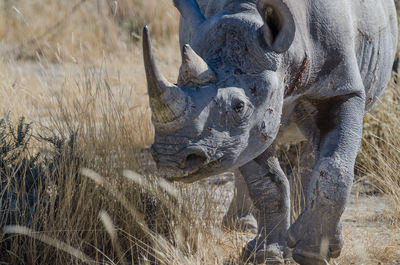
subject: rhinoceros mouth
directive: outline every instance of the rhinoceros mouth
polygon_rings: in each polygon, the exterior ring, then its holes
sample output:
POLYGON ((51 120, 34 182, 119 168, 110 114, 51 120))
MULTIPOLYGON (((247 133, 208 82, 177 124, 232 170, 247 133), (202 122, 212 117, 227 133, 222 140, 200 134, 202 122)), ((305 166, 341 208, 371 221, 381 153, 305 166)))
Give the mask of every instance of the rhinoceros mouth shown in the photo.
POLYGON ((169 181, 173 181, 187 183, 191 183, 208 177, 223 172, 221 164, 223 157, 219 157, 210 161, 207 163, 205 163, 199 167, 190 170, 186 169, 180 170, 174 167, 160 168, 163 172, 163 177, 169 181))

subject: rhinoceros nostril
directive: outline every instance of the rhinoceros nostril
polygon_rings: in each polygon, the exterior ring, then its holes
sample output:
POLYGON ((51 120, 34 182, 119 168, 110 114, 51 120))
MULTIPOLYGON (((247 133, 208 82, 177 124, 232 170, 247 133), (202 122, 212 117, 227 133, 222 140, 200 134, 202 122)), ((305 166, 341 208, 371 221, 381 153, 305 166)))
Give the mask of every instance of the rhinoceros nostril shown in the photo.
POLYGON ((205 163, 205 162, 207 159, 206 154, 196 153, 194 154, 189 154, 186 158, 185 162, 183 163, 185 164, 184 167, 188 169, 193 169, 198 167, 205 163))

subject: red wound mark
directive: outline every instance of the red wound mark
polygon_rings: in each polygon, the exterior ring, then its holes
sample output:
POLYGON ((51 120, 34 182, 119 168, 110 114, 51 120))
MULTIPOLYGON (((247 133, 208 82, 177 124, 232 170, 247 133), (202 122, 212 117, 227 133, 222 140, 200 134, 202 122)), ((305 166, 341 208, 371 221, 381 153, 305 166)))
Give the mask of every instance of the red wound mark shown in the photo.
POLYGON ((263 136, 265 143, 267 141, 269 137, 267 133, 262 133, 262 137, 263 136))
POLYGON ((286 90, 285 96, 289 96, 294 93, 293 92, 297 91, 299 87, 300 87, 303 80, 304 74, 307 68, 308 64, 309 58, 307 54, 305 54, 305 57, 303 61, 301 67, 300 65, 299 71, 294 81, 286 90))

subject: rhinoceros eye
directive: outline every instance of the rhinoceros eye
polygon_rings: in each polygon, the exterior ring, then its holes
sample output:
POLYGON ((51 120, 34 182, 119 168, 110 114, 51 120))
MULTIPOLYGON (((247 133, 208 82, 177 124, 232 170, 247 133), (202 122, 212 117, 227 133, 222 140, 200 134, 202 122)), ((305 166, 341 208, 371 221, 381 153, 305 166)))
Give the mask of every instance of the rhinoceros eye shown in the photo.
POLYGON ((245 103, 243 101, 239 101, 237 102, 233 105, 233 107, 234 111, 238 114, 244 113, 243 112, 245 108, 245 103))
POLYGON ((232 116, 235 121, 240 123, 248 119, 252 113, 253 112, 253 108, 252 104, 248 101, 244 99, 234 98, 231 103, 232 111, 232 116))

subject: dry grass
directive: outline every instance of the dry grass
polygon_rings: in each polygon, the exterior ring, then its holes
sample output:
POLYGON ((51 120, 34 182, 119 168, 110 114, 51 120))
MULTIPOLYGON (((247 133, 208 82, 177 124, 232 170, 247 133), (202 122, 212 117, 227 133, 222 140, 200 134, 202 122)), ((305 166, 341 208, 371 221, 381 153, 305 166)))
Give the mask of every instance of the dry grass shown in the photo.
POLYGON ((389 214, 389 218, 391 218, 393 225, 399 227, 400 223, 400 139, 399 135, 400 129, 400 91, 398 85, 392 83, 384 95, 372 111, 366 115, 365 121, 363 142, 361 151, 359 157, 359 174, 365 179, 372 181, 372 185, 377 189, 384 194, 388 194, 392 202, 392 208, 389 214))
MULTIPOLYGON (((153 134, 146 93, 139 33, 143 25, 149 23, 156 43, 156 54, 162 71, 171 81, 175 81, 180 61, 177 32, 178 24, 177 13, 169 0, 67 1, 33 0, 2 0, 0 4, 0 38, 2 59, 0 63, 0 114, 11 111, 9 124, 17 122, 20 116, 25 116, 32 128, 25 136, 31 139, 14 160, 2 168, 0 187, 0 229, 6 224, 20 225, 4 227, 7 233, 0 233, 0 264, 78 264, 87 263, 122 264, 238 264, 241 248, 253 235, 222 231, 220 224, 225 207, 231 197, 226 188, 211 186, 205 183, 169 186, 156 177, 141 149, 152 142, 153 134), (41 154, 33 163, 26 163, 33 159, 40 150, 41 154), (124 169, 130 169, 141 173, 144 178, 124 169), (39 198, 34 204, 27 203, 33 198, 39 198)), ((375 264, 379 261, 389 264, 399 260, 394 232, 399 223, 400 211, 400 190, 398 176, 400 160, 398 132, 400 128, 399 113, 400 100, 398 87, 392 86, 382 100, 366 118, 365 134, 359 166, 362 178, 373 182, 378 189, 388 196, 392 209, 386 223, 377 218, 372 222, 382 224, 382 230, 372 230, 359 215, 353 218, 362 227, 357 230, 349 222, 345 222, 346 247, 338 264, 375 264), (390 235, 381 236, 384 231, 390 235)), ((18 136, 18 126, 6 126, 5 140, 15 146, 15 139, 11 132, 18 136)))

